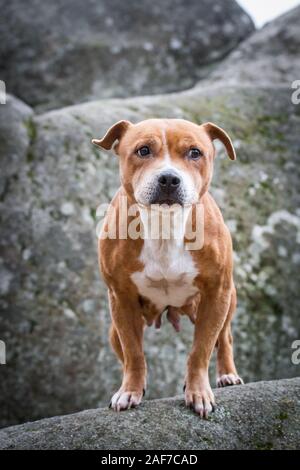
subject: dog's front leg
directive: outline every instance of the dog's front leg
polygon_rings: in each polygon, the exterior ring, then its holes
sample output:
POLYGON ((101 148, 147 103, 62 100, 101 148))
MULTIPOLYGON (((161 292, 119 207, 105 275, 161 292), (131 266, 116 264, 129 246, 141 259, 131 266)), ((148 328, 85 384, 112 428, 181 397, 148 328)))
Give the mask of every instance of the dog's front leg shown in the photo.
POLYGON ((219 285, 217 288, 206 288, 202 295, 195 324, 194 339, 192 350, 188 358, 186 379, 185 386, 185 397, 186 405, 191 408, 202 417, 207 418, 208 414, 213 411, 215 403, 213 393, 210 386, 208 373, 209 361, 218 337, 224 323, 227 314, 230 301, 230 290, 219 285))
POLYGON ((111 406, 114 410, 119 411, 138 406, 142 399, 146 385, 146 364, 143 349, 143 338, 144 322, 138 302, 130 301, 110 291, 110 306, 114 332, 114 341, 119 340, 119 356, 122 360, 123 368, 123 378, 121 387, 113 396, 111 402, 111 406))

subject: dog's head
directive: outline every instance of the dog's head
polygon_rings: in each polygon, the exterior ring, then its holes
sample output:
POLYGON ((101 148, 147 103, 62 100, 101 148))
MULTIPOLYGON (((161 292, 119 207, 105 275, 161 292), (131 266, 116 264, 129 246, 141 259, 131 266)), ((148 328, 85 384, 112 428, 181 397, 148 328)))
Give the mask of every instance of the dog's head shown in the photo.
POLYGON ((210 123, 198 125, 188 121, 179 119, 149 119, 133 125, 128 121, 119 121, 110 128, 101 140, 94 139, 93 143, 107 150, 113 148, 116 154, 120 156, 121 181, 126 191, 137 203, 147 206, 154 204, 173 204, 188 205, 196 203, 207 190, 212 177, 215 152, 213 142, 216 138, 223 142, 229 157, 233 160, 236 158, 235 153, 231 140, 225 131, 214 124, 210 123))

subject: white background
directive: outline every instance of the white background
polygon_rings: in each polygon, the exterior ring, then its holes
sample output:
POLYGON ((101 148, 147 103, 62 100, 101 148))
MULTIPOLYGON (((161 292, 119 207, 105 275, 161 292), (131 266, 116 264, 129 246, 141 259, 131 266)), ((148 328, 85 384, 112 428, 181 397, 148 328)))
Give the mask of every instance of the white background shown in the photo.
POLYGON ((257 28, 261 27, 265 23, 271 20, 287 11, 300 4, 300 0, 237 0, 240 5, 248 12, 254 21, 257 28))

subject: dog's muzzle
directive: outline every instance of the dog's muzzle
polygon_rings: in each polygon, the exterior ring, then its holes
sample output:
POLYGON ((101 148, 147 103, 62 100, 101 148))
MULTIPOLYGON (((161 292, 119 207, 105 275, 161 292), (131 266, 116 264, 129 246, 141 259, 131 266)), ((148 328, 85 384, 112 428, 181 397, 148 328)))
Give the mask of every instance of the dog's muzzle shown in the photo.
POLYGON ((172 171, 167 171, 159 174, 156 181, 153 193, 151 199, 150 204, 164 204, 168 205, 177 204, 184 204, 184 193, 182 180, 180 176, 176 173, 172 171))

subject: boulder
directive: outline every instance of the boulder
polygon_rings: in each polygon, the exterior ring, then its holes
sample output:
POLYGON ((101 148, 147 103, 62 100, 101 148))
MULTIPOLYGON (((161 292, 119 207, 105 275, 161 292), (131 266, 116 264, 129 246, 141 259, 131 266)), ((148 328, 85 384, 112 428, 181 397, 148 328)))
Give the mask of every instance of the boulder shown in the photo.
POLYGON ((218 405, 216 410, 207 421, 201 419, 185 407, 183 397, 169 398, 144 402, 138 408, 119 413, 106 409, 96 409, 66 416, 55 417, 4 429, 0 433, 0 450, 27 449, 39 450, 52 449, 143 450, 202 450, 229 449, 252 450, 299 449, 300 433, 299 422, 300 378, 295 379, 255 383, 242 386, 236 386, 216 391, 218 405))
POLYGON ((300 60, 299 56, 300 42, 300 30, 299 26, 300 18, 300 5, 284 14, 257 31, 247 39, 228 56, 225 60, 220 63, 212 73, 210 77, 210 83, 221 80, 226 83, 237 84, 243 83, 252 84, 260 83, 269 86, 280 83, 284 83, 290 87, 292 83, 300 77, 300 60))
POLYGON ((120 0, 54 0, 50 2, 27 0, 25 9, 23 0, 1 1, 0 52, 0 78, 6 81, 8 91, 16 95, 32 106, 45 110, 94 99, 158 93, 184 89, 192 86, 254 30, 254 25, 250 18, 234 0, 216 0, 212 5, 210 0, 131 0, 127 2, 120 0))
POLYGON ((10 178, 14 178, 15 182, 18 180, 18 175, 25 163, 26 158, 26 154, 30 139, 30 130, 27 124, 30 120, 33 114, 33 110, 24 103, 13 96, 8 95, 6 99, 6 105, 0 105, 0 121, 1 161, 0 186, 0 198, 5 197, 5 192, 7 191, 10 178))
MULTIPOLYGON (((196 88, 187 92, 151 97, 93 102, 36 115, 18 101, 11 98, 0 110, 4 115, 4 154, 1 146, 1 168, 4 161, 2 192, 0 203, 1 300, 0 339, 6 341, 7 365, 0 367, 0 405, 1 425, 6 425, 80 410, 106 404, 120 383, 120 368, 108 345, 109 316, 105 288, 98 274, 96 246, 96 209, 99 204, 110 200, 119 184, 117 157, 92 147, 91 137, 100 137, 111 124, 120 119, 129 119, 134 122, 151 117, 182 117, 200 123, 210 120, 225 128, 233 138, 238 157, 237 162, 230 162, 219 145, 212 191, 222 210, 233 236, 235 254, 235 277, 238 289, 238 309, 234 324, 235 352, 239 372, 246 381, 291 377, 300 374, 300 367, 292 358, 292 343, 299 338, 300 325, 299 272, 300 256, 299 133, 300 116, 299 108, 291 103, 290 89, 283 86, 257 87, 219 85, 211 88, 196 88), (18 156, 14 142, 19 141, 18 156)), ((147 328, 145 346, 149 370, 147 397, 158 398, 181 393, 184 378, 186 358, 192 342, 192 327, 187 319, 183 319, 181 333, 177 335, 165 321, 160 331, 147 328)), ((211 374, 213 384, 215 373, 212 365, 211 374)))

